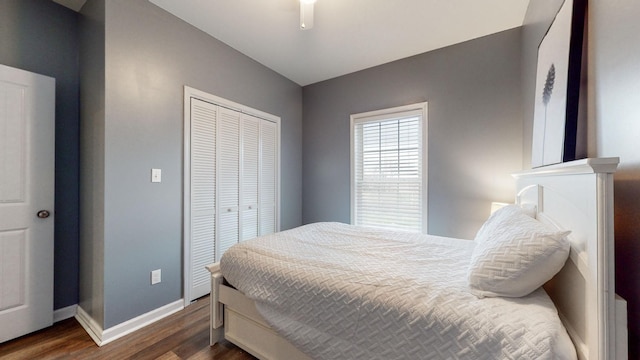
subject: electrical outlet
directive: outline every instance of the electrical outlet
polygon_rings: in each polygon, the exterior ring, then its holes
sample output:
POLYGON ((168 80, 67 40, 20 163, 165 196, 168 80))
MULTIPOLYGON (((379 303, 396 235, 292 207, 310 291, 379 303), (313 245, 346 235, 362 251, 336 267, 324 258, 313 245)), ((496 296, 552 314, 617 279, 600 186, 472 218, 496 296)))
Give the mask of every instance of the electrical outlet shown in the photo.
POLYGON ((151 271, 151 285, 153 285, 157 284, 161 282, 161 269, 159 269, 151 271))

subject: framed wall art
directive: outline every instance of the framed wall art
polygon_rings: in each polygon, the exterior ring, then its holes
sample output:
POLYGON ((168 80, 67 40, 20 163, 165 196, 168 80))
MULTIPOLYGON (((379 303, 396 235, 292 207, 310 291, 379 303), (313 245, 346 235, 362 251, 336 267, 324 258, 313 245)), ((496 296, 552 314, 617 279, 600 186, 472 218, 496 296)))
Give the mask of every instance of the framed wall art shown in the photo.
POLYGON ((532 167, 536 167, 574 160, 576 156, 576 145, 583 36, 586 0, 565 0, 560 8, 538 48, 532 146, 532 167))

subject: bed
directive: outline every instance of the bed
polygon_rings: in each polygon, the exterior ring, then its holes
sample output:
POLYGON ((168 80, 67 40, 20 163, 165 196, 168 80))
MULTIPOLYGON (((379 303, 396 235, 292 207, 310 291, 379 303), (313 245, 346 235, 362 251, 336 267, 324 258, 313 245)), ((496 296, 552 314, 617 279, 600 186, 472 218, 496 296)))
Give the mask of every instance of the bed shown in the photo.
POLYGON ((261 359, 356 358, 471 358, 535 358, 626 359, 626 303, 615 296, 613 261, 613 175, 618 163, 618 158, 580 160, 514 174, 517 186, 514 209, 505 210, 490 218, 473 241, 368 229, 333 223, 313 224, 239 244, 219 263, 208 266, 211 276, 211 345, 225 338, 261 359), (533 221, 551 230, 539 239, 560 244, 565 254, 541 257, 562 259, 558 267, 546 265, 531 273, 536 277, 547 271, 557 274, 541 288, 519 289, 521 280, 506 288, 496 283, 486 271, 484 251, 492 246, 491 242, 482 242, 482 234, 494 234, 500 217, 516 216, 527 224, 533 221))

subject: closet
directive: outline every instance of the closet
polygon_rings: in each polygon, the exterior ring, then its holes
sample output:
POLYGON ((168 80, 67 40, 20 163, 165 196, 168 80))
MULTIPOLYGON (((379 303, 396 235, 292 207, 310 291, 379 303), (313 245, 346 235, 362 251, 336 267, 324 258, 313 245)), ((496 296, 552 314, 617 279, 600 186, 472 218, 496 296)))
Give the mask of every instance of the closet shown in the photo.
POLYGON ((185 304, 210 292, 209 273, 204 266, 218 261, 228 248, 241 241, 278 231, 279 179, 279 148, 280 118, 194 89, 185 87, 185 226, 185 304))

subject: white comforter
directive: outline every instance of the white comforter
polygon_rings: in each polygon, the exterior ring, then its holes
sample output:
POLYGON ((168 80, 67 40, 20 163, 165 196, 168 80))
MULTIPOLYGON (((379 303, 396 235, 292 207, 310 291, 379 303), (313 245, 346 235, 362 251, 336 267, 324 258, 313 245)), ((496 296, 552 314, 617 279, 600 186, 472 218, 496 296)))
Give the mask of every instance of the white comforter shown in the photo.
POLYGON ((336 223, 317 223, 244 242, 233 247, 224 254, 221 263, 222 272, 227 281, 256 302, 256 307, 270 325, 299 349, 315 359, 575 359, 575 351, 551 301, 541 288, 525 298, 491 298, 479 299, 469 292, 466 277, 467 267, 473 247, 472 241, 368 229, 336 223))

